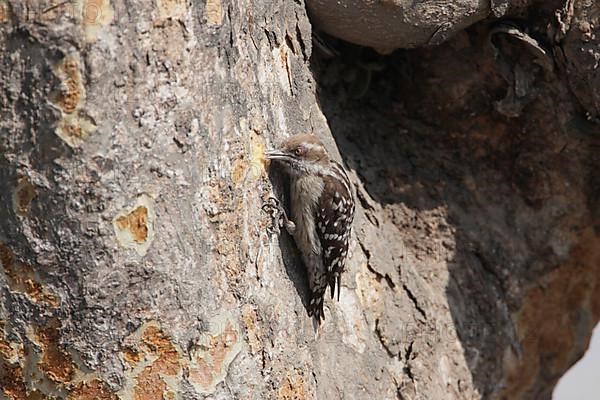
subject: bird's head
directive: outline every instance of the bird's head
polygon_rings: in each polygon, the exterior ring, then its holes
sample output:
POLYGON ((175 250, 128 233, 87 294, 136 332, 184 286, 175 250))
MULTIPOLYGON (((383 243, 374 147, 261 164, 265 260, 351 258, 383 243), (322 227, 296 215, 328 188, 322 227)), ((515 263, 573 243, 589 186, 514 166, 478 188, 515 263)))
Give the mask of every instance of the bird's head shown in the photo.
POLYGON ((316 136, 308 134, 298 134, 287 139, 276 149, 266 152, 267 158, 280 164, 285 167, 290 174, 298 175, 319 173, 320 169, 326 166, 330 160, 326 150, 322 143, 316 136))

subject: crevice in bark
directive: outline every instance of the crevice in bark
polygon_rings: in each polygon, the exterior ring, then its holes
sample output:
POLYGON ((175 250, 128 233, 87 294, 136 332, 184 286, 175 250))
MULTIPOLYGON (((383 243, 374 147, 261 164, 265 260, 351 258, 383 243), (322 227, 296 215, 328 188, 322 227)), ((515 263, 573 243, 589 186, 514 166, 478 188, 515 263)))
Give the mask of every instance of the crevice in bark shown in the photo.
POLYGON ((410 362, 414 359, 412 356, 414 341, 411 341, 408 346, 404 357, 404 363, 403 372, 405 372, 409 379, 414 382, 415 377, 411 369, 410 362))
POLYGON ((412 291, 410 290, 406 284, 403 284, 402 287, 405 292, 411 301, 416 310, 417 310, 425 320, 427 320, 427 316, 425 311, 418 303, 418 301, 416 297, 412 291))
POLYGON ((309 59, 307 52, 306 45, 303 38, 302 37, 302 33, 300 29, 300 27, 297 22, 295 29, 296 40, 300 47, 304 61, 308 61, 309 59))
POLYGON ((394 358, 398 356, 398 354, 395 354, 389 346, 388 346, 385 335, 382 333, 379 325, 379 321, 378 318, 375 322, 375 332, 380 343, 390 357, 394 358))

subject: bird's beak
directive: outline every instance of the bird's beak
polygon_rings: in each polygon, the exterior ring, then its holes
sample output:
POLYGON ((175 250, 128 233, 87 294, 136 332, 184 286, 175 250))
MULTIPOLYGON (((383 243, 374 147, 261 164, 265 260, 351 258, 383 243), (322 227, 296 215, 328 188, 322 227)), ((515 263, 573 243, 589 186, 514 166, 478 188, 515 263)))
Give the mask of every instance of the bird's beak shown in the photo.
POLYGON ((277 150, 271 150, 266 152, 265 155, 267 159, 272 160, 284 160, 289 159, 289 155, 286 153, 280 150, 275 149, 277 150))

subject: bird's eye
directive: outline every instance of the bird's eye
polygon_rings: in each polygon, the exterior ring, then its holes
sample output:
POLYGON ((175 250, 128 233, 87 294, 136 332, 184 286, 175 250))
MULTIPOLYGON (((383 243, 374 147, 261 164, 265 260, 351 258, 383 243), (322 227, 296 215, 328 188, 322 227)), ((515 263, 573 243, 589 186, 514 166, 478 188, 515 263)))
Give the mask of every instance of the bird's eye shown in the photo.
POLYGON ((295 154, 295 155, 299 156, 303 154, 303 152, 304 152, 302 147, 297 147, 299 148, 296 148, 294 152, 295 154))

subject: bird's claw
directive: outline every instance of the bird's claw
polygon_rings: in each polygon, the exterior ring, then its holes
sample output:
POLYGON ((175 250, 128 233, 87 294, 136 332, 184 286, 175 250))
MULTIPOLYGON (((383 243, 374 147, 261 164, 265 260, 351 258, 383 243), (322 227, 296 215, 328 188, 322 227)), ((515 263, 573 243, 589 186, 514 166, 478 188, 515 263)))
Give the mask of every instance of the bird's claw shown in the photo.
POLYGON ((261 209, 271 217, 272 221, 272 225, 267 228, 269 234, 277 234, 280 232, 280 228, 283 227, 291 234, 295 229, 295 224, 287 218, 287 215, 284 209, 279 200, 273 197, 269 197, 266 203, 262 205, 261 209))
POLYGON ((268 209, 276 209, 278 212, 281 207, 279 200, 274 197, 269 197, 266 203, 262 205, 261 209, 265 212, 269 213, 268 209))
POLYGON ((271 225, 267 227, 267 232, 271 235, 279 233, 280 229, 283 224, 282 217, 282 208, 280 203, 277 199, 273 197, 269 197, 266 202, 261 207, 262 211, 268 214, 271 218, 271 225))

